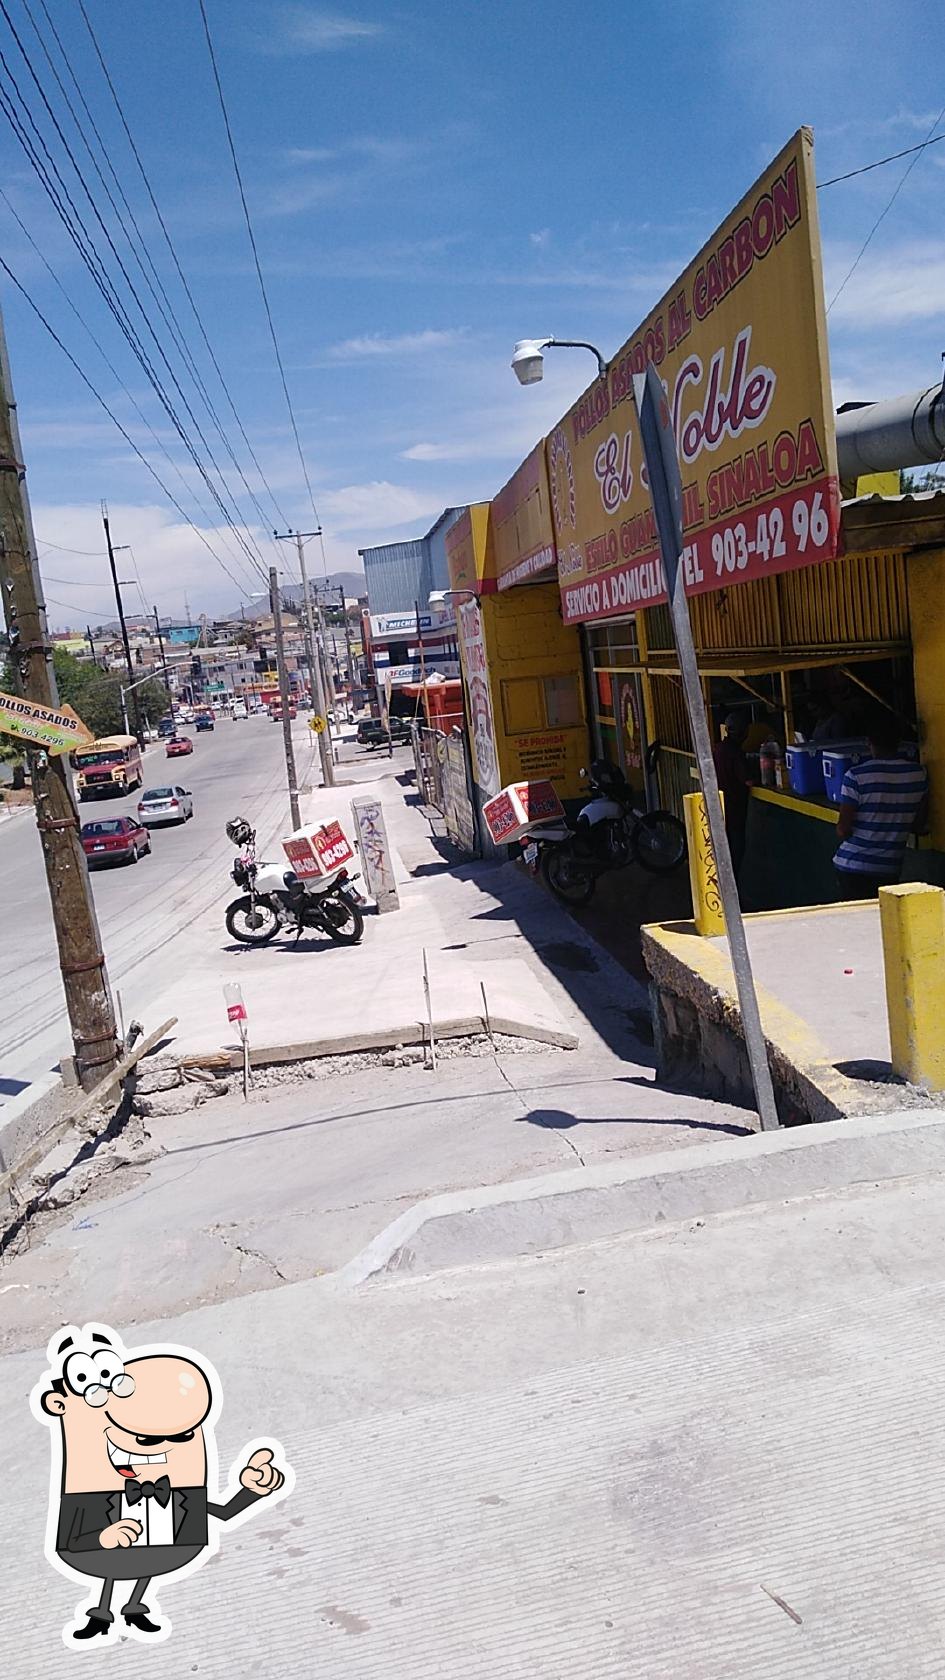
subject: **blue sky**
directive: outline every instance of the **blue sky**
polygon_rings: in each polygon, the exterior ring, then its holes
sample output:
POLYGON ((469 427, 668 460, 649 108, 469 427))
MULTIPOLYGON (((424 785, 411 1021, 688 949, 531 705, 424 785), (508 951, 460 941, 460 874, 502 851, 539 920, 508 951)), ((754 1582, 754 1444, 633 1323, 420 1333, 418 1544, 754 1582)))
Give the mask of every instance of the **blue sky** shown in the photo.
MULTIPOLYGON (((444 505, 488 497, 588 382, 581 356, 549 356, 544 384, 522 391, 507 368, 513 341, 540 333, 593 339, 608 355, 624 340, 769 159, 803 121, 814 127, 820 180, 924 140, 945 97, 945 46, 924 5, 721 0, 712 8, 685 0, 493 0, 317 5, 206 0, 271 301, 332 568, 356 565, 357 547, 421 531, 444 505)), ((244 588, 238 590, 160 492, 5 278, 0 281, 35 516, 54 625, 108 617, 98 502, 108 498, 116 541, 131 542, 144 596, 168 613, 229 608, 255 585, 235 542, 214 530, 214 508, 35 178, 1 115, 2 184, 12 204, 184 476, 175 475, 3 203, 0 251, 244 588)), ((247 434, 288 523, 310 527, 312 518, 278 380, 209 70, 197 0, 85 0, 88 11, 247 434)), ((887 395, 936 380, 945 343, 945 144, 924 152, 828 318, 835 398, 887 395)), ((213 378, 119 125, 76 0, 46 0, 76 74, 209 385, 213 378)), ((906 159, 819 194, 828 301, 904 171, 906 159)), ((4 0, 65 133, 79 147, 21 0, 4 0)), ((52 129, 1 15, 0 49, 48 136, 52 129)), ((262 522, 233 473, 234 499, 270 564, 262 522)), ((233 445, 269 517, 269 498, 228 415, 233 445)), ((27 1, 48 43, 42 0, 27 1)))

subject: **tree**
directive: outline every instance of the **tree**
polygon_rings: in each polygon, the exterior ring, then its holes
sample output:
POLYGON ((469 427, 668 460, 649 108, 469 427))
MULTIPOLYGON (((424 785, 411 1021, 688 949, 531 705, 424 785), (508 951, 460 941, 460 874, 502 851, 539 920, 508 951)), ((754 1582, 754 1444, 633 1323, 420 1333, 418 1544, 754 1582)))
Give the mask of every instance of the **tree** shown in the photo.
MULTIPOLYGON (((90 662, 82 660, 60 648, 55 648, 53 658, 60 698, 62 704, 69 704, 96 738, 124 732, 121 702, 121 679, 118 674, 103 670, 90 662)), ((167 694, 160 680, 151 680, 134 691, 134 696, 127 697, 131 704, 136 696, 143 722, 151 726, 168 712, 167 694)))

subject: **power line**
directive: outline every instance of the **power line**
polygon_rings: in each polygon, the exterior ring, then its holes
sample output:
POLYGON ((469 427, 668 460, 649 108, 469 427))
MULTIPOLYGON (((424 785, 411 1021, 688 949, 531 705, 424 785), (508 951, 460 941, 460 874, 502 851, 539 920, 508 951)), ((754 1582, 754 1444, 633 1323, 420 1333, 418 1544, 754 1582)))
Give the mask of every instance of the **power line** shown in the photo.
MULTIPOLYGON (((120 297, 93 245, 92 238, 4 54, 0 50, 0 63, 69 206, 71 218, 51 185, 46 167, 42 164, 7 93, 0 93, 0 102, 15 133, 95 281, 213 497, 253 569, 264 579, 266 574, 260 557, 254 555, 242 531, 238 528, 177 415, 164 388, 149 359, 120 297), (72 217, 81 230, 85 242, 77 236, 72 217)), ((226 482, 113 240, 14 25, 4 0, 0 0, 0 9, 95 218, 120 269, 147 330, 156 347, 217 476, 226 490, 226 482)))
POLYGON ((288 385, 258 251, 219 72, 204 0, 198 0, 210 61, 247 230, 277 365, 297 451, 316 526, 320 524, 309 474, 303 451, 298 427, 288 385))
MULTIPOLYGON (((175 473, 201 515, 213 527, 215 517, 198 498, 165 444, 150 422, 90 325, 78 309, 66 288, 58 277, 4 190, 0 185, 0 196, 33 250, 65 300, 71 312, 87 334, 144 427, 175 473)), ((230 546, 224 531, 219 531, 219 538, 236 565, 243 562, 230 546)), ((86 553, 66 549, 65 552, 86 553)), ((3 96, 0 89, 0 105, 3 96)))
MULTIPOLYGON (((902 150, 816 184, 818 191, 830 186, 849 180, 907 156, 924 151, 929 146, 945 141, 945 132, 933 136, 916 145, 902 150)), ((937 120, 933 127, 937 126, 937 120)))
POLYGON ((121 422, 74 357, 4 258, 0 254, 0 266, 69 362, 84 384, 112 421, 127 443, 154 479, 163 493, 206 548, 236 588, 243 591, 246 585, 233 574, 199 528, 195 526, 180 504, 126 430, 121 422))
POLYGON ((193 380, 227 453, 259 515, 263 530, 267 529, 267 516, 247 480, 221 422, 165 286, 151 256, 134 211, 128 199, 58 32, 44 0, 40 3, 103 158, 124 207, 124 213, 119 207, 69 97, 68 93, 27 0, 21 0, 34 32, 87 154, 149 291, 193 380), (136 238, 129 230, 129 220, 136 238))
MULTIPOLYGON (((827 307, 828 314, 842 293, 858 266, 879 227, 891 209, 906 181, 918 162, 924 146, 917 148, 911 162, 907 166, 883 210, 875 220, 852 264, 844 277, 827 307)), ((925 144, 929 144, 945 115, 945 105, 932 123, 925 144)))
MULTIPOLYGON (((78 0, 78 5, 127 139, 183 289, 195 318, 197 325, 230 408, 253 463, 282 524, 287 522, 248 437, 207 333, 198 307, 179 260, 177 253, 147 174, 83 0, 78 0)), ((49 17, 45 0, 40 0, 44 13, 49 17)), ((50 19, 50 24, 55 34, 55 27, 50 19)))

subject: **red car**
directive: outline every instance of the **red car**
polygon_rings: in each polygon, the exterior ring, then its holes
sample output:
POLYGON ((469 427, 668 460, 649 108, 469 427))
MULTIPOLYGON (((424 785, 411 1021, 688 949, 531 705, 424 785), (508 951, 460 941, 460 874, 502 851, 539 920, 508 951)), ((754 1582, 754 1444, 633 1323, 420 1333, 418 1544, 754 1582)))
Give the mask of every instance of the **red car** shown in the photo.
POLYGON ((89 822, 82 825, 81 832, 82 846, 89 864, 126 863, 136 863, 140 856, 149 855, 151 848, 149 831, 133 818, 128 816, 89 822))
POLYGON ((167 758, 187 755, 193 752, 193 743, 190 737, 174 735, 167 740, 165 750, 167 758))

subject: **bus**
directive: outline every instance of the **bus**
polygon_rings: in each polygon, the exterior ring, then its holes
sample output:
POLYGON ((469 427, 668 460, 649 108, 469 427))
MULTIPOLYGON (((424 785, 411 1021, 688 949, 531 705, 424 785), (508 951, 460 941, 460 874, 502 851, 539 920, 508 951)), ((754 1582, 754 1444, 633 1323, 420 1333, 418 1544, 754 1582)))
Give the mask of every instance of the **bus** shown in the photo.
POLYGON ((142 763, 139 743, 135 737, 127 735, 117 735, 102 738, 74 750, 72 757, 80 800, 126 794, 142 786, 142 763))

